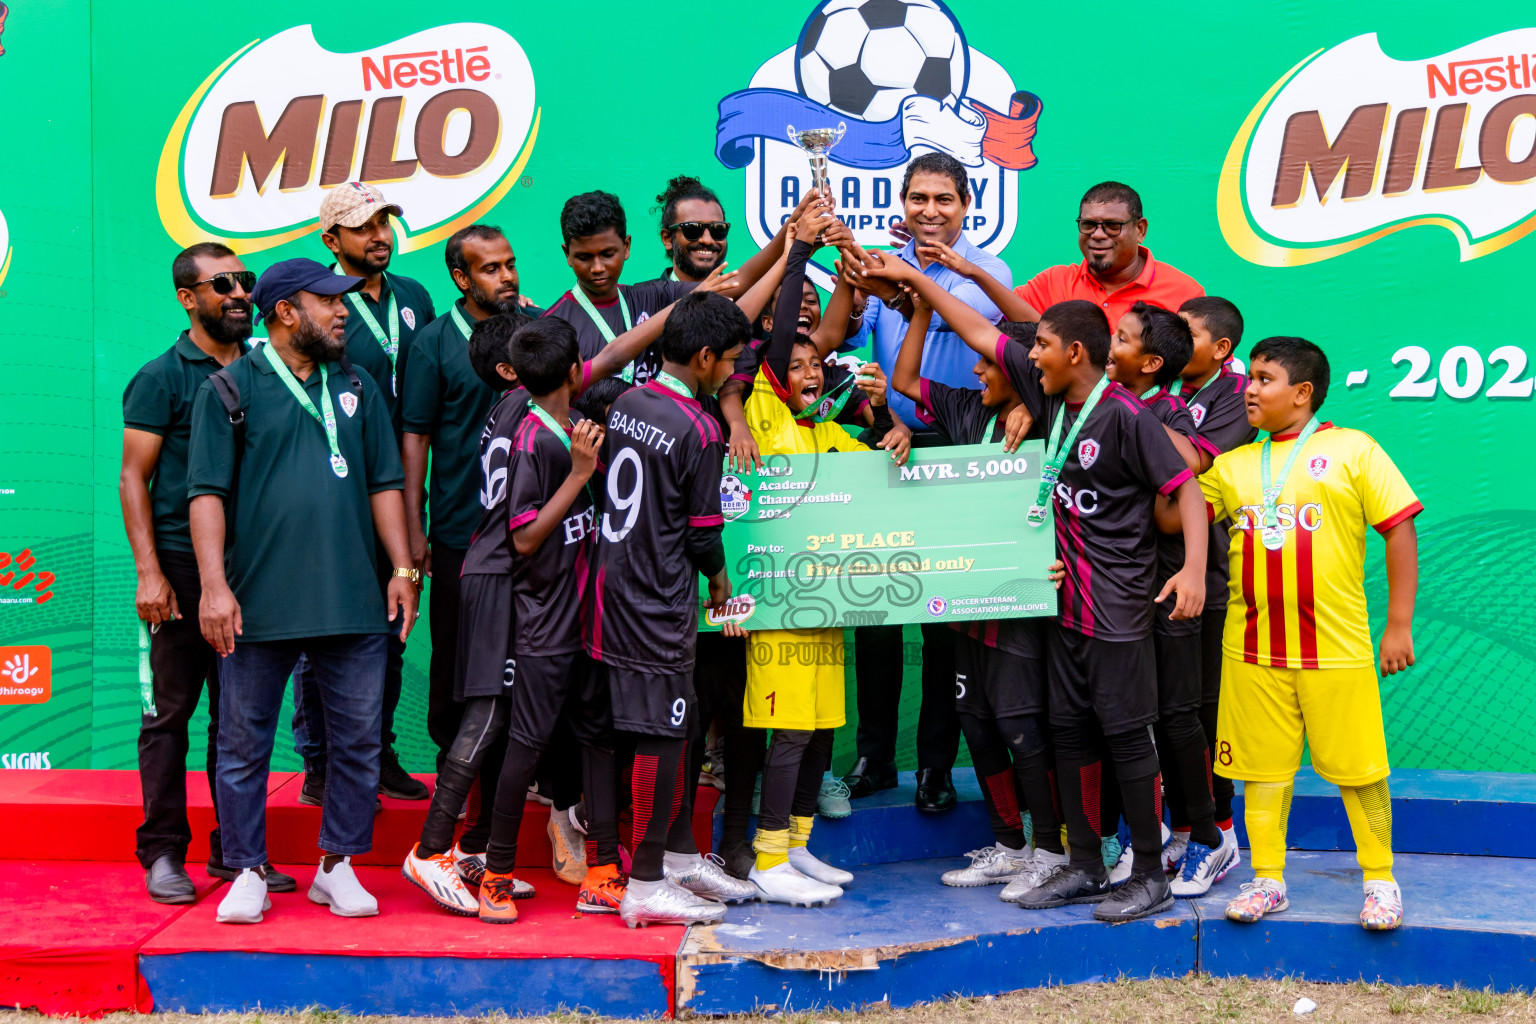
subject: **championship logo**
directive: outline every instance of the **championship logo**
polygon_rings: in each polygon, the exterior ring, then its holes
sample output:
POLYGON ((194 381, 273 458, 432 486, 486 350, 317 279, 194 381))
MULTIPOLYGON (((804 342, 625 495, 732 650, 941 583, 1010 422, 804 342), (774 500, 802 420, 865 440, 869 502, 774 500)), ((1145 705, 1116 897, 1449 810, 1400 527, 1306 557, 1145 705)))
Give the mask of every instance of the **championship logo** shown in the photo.
POLYGON ((0 213, 0 285, 4 282, 10 267, 12 256, 12 249, 10 245, 8 226, 2 210, 0 213))
POLYGON ((1435 57, 1400 61, 1384 54, 1374 34, 1360 36, 1309 56, 1287 72, 1263 95, 1241 126, 1226 155, 1218 190, 1218 220, 1229 246, 1245 259, 1264 266, 1296 266, 1329 259, 1410 227, 1435 225, 1455 235, 1463 262, 1494 252, 1536 231, 1536 27, 1503 32, 1435 57))
POLYGON ((740 624, 748 620, 755 611, 755 598, 749 594, 735 594, 719 608, 705 608, 705 620, 709 625, 720 626, 728 622, 740 624))
POLYGON ((1090 437, 1080 442, 1078 448, 1078 457, 1081 467, 1085 470, 1090 468, 1096 462, 1101 450, 1099 443, 1090 437))
POLYGON ((825 0, 812 11, 796 42, 760 66, 747 87, 720 100, 715 155, 729 169, 744 168, 749 229, 758 245, 766 244, 798 204, 809 177, 806 151, 791 142, 786 130, 846 127, 846 135, 827 153, 838 212, 862 246, 889 244, 888 226, 902 219, 900 188, 904 168, 912 157, 928 150, 949 153, 970 169, 972 203, 963 228, 970 242, 998 254, 1011 240, 1017 221, 1018 173, 1036 165, 1033 142, 1042 102, 1033 93, 1018 91, 1003 67, 968 44, 957 18, 940 0, 825 0))
POLYGON ((751 490, 747 488, 740 478, 732 474, 726 474, 721 477, 720 489, 723 518, 727 521, 733 521, 746 513, 750 508, 751 490))
POLYGON ((279 245, 317 230, 316 217, 324 190, 355 180, 387 186, 389 198, 407 212, 397 223, 398 252, 412 252, 441 240, 489 211, 516 182, 536 142, 538 123, 532 68, 519 44, 503 30, 481 23, 441 25, 359 53, 332 53, 317 44, 310 25, 294 27, 242 49, 212 71, 187 100, 164 142, 156 178, 156 199, 163 226, 180 246, 213 238, 244 254, 279 245))

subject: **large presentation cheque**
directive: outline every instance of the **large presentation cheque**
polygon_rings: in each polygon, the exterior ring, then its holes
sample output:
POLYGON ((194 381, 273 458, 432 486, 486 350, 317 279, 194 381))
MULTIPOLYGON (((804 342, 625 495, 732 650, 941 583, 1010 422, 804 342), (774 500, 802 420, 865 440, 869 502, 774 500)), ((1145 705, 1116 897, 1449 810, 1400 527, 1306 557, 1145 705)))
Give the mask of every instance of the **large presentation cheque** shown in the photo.
POLYGON ((701 629, 709 630, 731 620, 748 629, 798 629, 1047 616, 1057 614, 1056 591, 1046 575, 1054 556, 1054 523, 1030 527, 1024 514, 1037 497, 1043 459, 1043 442, 1030 440, 1008 455, 1000 443, 913 450, 906 466, 895 466, 885 451, 771 456, 758 473, 726 473, 721 481, 726 560, 733 586, 733 598, 723 610, 701 614, 701 629))

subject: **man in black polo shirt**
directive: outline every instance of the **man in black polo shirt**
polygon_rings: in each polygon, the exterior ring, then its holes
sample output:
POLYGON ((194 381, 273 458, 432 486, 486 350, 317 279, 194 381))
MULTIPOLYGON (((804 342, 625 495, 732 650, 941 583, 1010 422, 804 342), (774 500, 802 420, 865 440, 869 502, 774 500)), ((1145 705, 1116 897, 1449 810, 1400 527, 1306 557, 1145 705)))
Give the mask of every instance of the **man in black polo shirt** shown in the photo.
MULTIPOLYGON (((219 694, 215 651, 201 636, 196 616, 201 591, 188 523, 186 483, 193 399, 208 375, 242 356, 252 329, 249 292, 256 278, 230 249, 220 243, 199 243, 180 252, 172 263, 173 284, 190 323, 171 348, 141 368, 124 390, 124 436, 120 494, 126 532, 134 555, 137 578, 136 607, 148 640, 152 680, 150 692, 144 693, 138 751, 145 818, 137 833, 137 854, 145 870, 149 897, 161 903, 191 903, 196 890, 183 865, 191 834, 187 816, 186 763, 189 746, 188 726, 207 683, 210 717, 206 763, 210 792, 215 788, 219 694)), ((223 865, 218 827, 210 833, 209 874, 231 879, 236 875, 223 865)), ((291 892, 296 883, 267 869, 270 888, 291 892)))
MULTIPOLYGON (((404 362, 416 333, 436 318, 431 299, 420 282, 387 271, 395 245, 390 216, 404 216, 400 206, 388 202, 376 186, 350 181, 327 191, 319 210, 320 239, 335 258, 335 271, 364 279, 363 288, 344 296, 350 310, 346 325, 347 356, 354 366, 363 368, 373 377, 389 410, 398 448, 400 437, 398 398, 404 362)), ((305 661, 295 667, 294 738, 304 761, 305 778, 300 800, 318 807, 323 799, 326 756, 326 742, 317 687, 305 661)), ((422 801, 430 795, 426 786, 403 770, 395 750, 394 716, 401 692, 404 644, 392 637, 387 645, 379 792, 396 798, 422 801)))
POLYGON ((401 388, 402 454, 405 473, 405 503, 413 564, 433 580, 429 596, 432 651, 429 672, 427 731, 437 749, 438 770, 458 731, 463 706, 452 699, 459 625, 459 580, 465 553, 481 514, 479 443, 481 431, 496 395, 476 373, 468 357, 468 338, 475 323, 496 314, 520 312, 533 318, 544 314, 538 307, 521 306, 515 255, 501 229, 477 223, 454 233, 445 244, 445 262, 462 298, 416 335, 401 388), (431 477, 426 512, 431 516, 429 535, 420 501, 430 461, 431 477))
POLYGON ((321 692, 330 749, 319 844, 324 852, 308 896, 346 918, 378 914, 377 903, 352 873, 350 857, 370 850, 379 756, 386 632, 406 638, 416 617, 418 572, 410 565, 399 458, 380 388, 365 370, 343 371, 347 310, 341 295, 362 285, 360 278, 336 275, 315 261, 295 258, 267 269, 251 296, 267 326, 270 340, 203 384, 194 403, 187 479, 190 523, 202 586, 200 620, 203 634, 223 657, 217 783, 226 865, 241 871, 219 906, 218 921, 257 924, 267 908, 264 798, 276 725, 288 675, 300 654, 307 657, 321 692), (380 538, 395 569, 386 594, 380 592, 374 558, 380 538))

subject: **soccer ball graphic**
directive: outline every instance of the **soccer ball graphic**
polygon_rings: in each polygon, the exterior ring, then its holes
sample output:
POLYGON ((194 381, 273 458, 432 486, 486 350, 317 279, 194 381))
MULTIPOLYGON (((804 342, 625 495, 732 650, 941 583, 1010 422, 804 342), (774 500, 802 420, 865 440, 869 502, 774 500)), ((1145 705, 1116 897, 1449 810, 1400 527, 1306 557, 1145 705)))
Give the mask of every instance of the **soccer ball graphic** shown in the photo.
POLYGON ((968 49, 958 22, 939 0, 825 0, 804 24, 796 50, 796 81, 803 96, 849 116, 874 123, 895 118, 908 95, 924 95, 952 105, 964 94, 968 71, 968 49))
POLYGON ((728 520, 733 520, 746 512, 750 506, 751 492, 739 478, 731 473, 722 476, 720 488, 723 515, 728 520))

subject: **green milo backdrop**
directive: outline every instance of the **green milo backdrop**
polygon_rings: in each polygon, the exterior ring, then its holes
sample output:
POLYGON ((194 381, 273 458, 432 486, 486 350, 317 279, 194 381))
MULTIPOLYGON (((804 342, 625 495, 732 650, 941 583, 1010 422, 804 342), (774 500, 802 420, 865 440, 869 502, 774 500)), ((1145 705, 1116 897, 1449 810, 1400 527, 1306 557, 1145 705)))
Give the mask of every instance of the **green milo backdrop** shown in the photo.
MULTIPOLYGON (((168 281, 171 256, 195 239, 224 238, 257 270, 282 257, 323 255, 313 220, 324 189, 356 177, 379 183, 405 210, 393 269, 424 281, 442 310, 454 295, 441 258, 441 240, 474 219, 504 226, 518 254, 524 292, 548 304, 571 284, 558 247, 558 209, 571 193, 604 187, 625 199, 636 244, 626 280, 652 278, 664 267, 652 198, 673 173, 696 173, 722 194, 737 265, 774 230, 803 187, 807 167, 784 129, 848 125, 831 165, 842 211, 866 245, 884 243, 903 163, 915 147, 947 150, 971 168, 976 199, 966 231, 1009 263, 1017 279, 1078 257, 1072 219, 1084 188, 1109 177, 1134 184, 1146 201, 1152 251, 1243 307, 1250 338, 1297 333, 1324 344, 1337 372, 1327 418, 1367 430, 1384 443, 1424 501, 1415 669, 1382 685, 1392 752, 1397 766, 1520 771, 1536 768, 1528 711, 1536 675, 1529 562, 1536 551, 1536 490, 1524 468, 1533 413, 1529 288, 1536 252, 1536 20, 1528 4, 1500 0, 1446 13, 1423 0, 1133 5, 1087 20, 1073 7, 976 0, 849 0, 728 6, 683 0, 659 8, 607 2, 572 12, 495 6, 447 12, 438 5, 379 0, 360 8, 283 0, 219 13, 185 0, 143 5, 51 0, 13 5, 0 27, 0 363, 0 762, 6 767, 132 767, 138 708, 134 575, 118 504, 121 391, 135 369, 170 344, 185 323, 168 281)), ((429 646, 424 622, 408 651, 400 725, 408 765, 429 767, 423 724, 429 646)), ((909 657, 902 750, 909 763, 918 665, 909 657)), ((1378 634, 1387 590, 1379 567, 1366 580, 1378 634)), ((850 728, 840 735, 838 768, 851 756, 850 728)), ((280 742, 278 766, 296 763, 280 742)))

